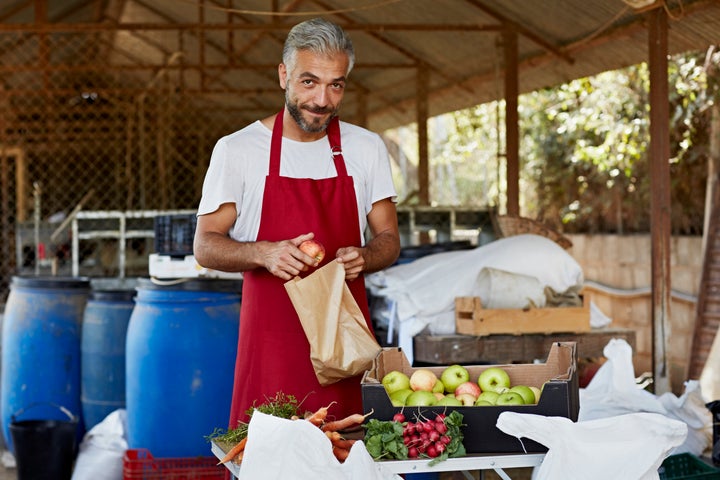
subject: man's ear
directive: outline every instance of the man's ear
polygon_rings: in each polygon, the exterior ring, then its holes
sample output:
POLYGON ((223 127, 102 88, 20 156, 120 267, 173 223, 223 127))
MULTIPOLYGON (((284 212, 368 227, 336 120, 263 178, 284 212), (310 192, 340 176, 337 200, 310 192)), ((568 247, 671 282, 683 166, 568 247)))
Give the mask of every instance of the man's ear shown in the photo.
POLYGON ((282 63, 280 63, 278 67, 279 83, 282 89, 286 89, 287 81, 287 71, 286 66, 282 63))

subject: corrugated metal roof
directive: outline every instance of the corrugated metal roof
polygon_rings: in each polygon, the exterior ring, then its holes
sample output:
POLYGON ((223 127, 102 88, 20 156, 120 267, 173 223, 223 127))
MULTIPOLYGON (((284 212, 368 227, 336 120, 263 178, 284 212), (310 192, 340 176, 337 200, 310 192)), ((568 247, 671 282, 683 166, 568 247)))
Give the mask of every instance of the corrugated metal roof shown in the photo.
MULTIPOLYGON (((646 60, 648 50, 647 15, 628 6, 623 0, 323 0, 240 0, 228 1, 196 0, 61 0, 47 1, 47 25, 41 30, 42 12, 36 12, 32 1, 6 0, 0 8, 0 56, 5 93, 30 88, 67 89, 69 85, 82 85, 84 74, 94 69, 112 73, 122 88, 147 88, 162 69, 181 88, 196 92, 198 104, 238 109, 238 122, 248 122, 275 111, 283 100, 276 80, 283 40, 291 24, 320 14, 344 26, 351 33, 357 52, 357 62, 343 108, 343 117, 351 121, 360 112, 365 112, 368 127, 377 131, 415 121, 415 107, 418 77, 427 74, 430 116, 486 102, 503 95, 503 67, 502 32, 507 29, 518 32, 519 89, 526 92, 646 60), (63 85, 37 81, 42 69, 36 37, 27 34, 43 31, 48 33, 51 68, 64 70, 63 85), (78 41, 98 50, 94 65, 80 64, 75 55, 78 41), (16 48, 27 49, 26 57, 18 57, 16 48), (271 16, 273 2, 282 15, 271 16)), ((713 0, 670 0, 656 3, 669 12, 669 46, 671 53, 706 49, 720 40, 720 2, 713 0)))

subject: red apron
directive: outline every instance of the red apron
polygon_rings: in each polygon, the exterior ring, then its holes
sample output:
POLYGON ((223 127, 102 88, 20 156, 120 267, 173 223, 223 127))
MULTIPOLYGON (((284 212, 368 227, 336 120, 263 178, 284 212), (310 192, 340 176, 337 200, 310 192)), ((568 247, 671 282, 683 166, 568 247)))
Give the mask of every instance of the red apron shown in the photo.
MULTIPOLYGON (((310 360, 310 347, 297 315, 285 290, 283 280, 272 275, 263 267, 244 273, 238 348, 229 428, 236 428, 238 420, 248 421, 245 411, 254 404, 259 405, 279 392, 295 396, 301 404, 301 411, 314 411, 335 401, 328 414, 336 418, 362 412, 360 376, 349 378, 325 387, 319 385, 310 360)), ((335 260, 334 255, 339 247, 361 246, 361 239, 356 198, 352 177, 348 176, 340 146, 339 122, 335 117, 328 126, 327 133, 334 159, 337 177, 322 179, 280 177, 283 110, 276 117, 272 136, 269 173, 266 178, 259 231, 257 240, 278 241, 293 238, 303 233, 314 232, 315 238, 325 245, 327 254, 322 264, 335 260)), ((363 276, 349 283, 349 288, 365 316, 368 325, 372 332, 363 276)))

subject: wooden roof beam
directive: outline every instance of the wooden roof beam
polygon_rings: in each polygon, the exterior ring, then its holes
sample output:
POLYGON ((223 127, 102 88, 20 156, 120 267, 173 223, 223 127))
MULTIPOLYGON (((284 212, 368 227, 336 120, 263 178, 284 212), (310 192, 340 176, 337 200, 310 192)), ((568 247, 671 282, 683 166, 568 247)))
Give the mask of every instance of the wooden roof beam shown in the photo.
POLYGON ((547 41, 538 34, 532 31, 528 28, 512 20, 493 9, 486 6, 478 0, 464 0, 468 3, 481 10, 499 21, 504 25, 508 26, 523 36, 529 39, 554 55, 564 60, 569 64, 573 64, 575 60, 569 55, 556 46, 547 41))
MULTIPOLYGON (((242 24, 232 23, 205 23, 201 25, 194 22, 176 22, 172 23, 152 22, 113 23, 65 23, 55 22, 42 25, 23 23, 6 23, 0 24, 0 32, 13 32, 18 31, 30 33, 45 32, 81 32, 127 30, 211 30, 276 31, 287 31, 290 25, 286 23, 269 23, 265 24, 255 23, 242 24)), ((341 25, 343 29, 351 31, 380 32, 394 31, 473 32, 497 32, 506 28, 501 25, 453 24, 405 24, 349 23, 341 25)))

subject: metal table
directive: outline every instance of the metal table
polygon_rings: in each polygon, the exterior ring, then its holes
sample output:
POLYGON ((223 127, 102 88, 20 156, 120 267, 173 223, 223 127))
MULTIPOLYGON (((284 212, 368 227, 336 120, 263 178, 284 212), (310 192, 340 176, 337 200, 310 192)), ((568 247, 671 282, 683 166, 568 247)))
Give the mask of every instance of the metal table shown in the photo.
MULTIPOLYGON (((386 471, 397 474, 428 473, 432 472, 436 473, 458 471, 463 472, 464 476, 470 480, 474 478, 469 472, 474 471, 493 470, 504 480, 512 480, 503 469, 523 468, 539 466, 545 457, 545 453, 532 453, 528 454, 473 454, 457 458, 451 458, 432 466, 428 465, 432 459, 408 460, 387 460, 379 462, 386 471)), ((215 442, 211 442, 212 453, 220 460, 226 453, 215 442)), ((240 466, 228 461, 225 465, 236 478, 239 476, 240 466)))

